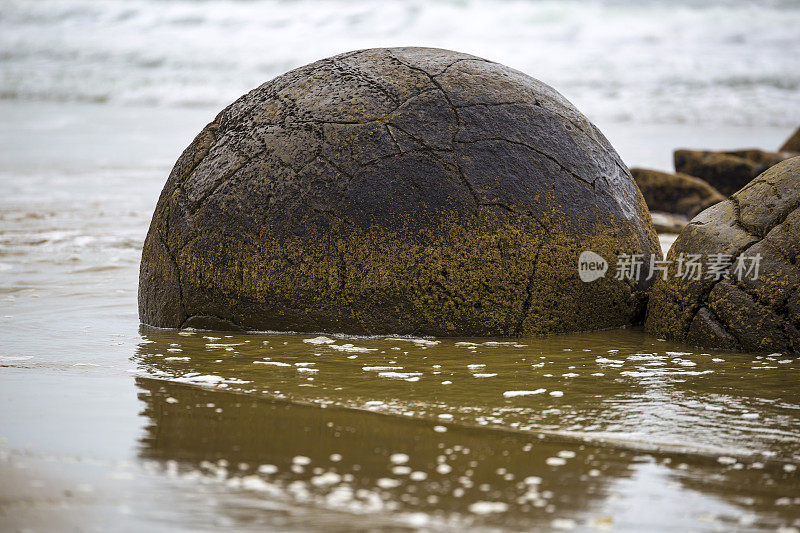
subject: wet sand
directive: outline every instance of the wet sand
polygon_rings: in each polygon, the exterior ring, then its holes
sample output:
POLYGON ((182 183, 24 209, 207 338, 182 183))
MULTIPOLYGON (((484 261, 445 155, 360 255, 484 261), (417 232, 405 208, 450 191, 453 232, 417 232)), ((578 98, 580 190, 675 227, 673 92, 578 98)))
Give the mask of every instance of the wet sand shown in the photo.
MULTIPOLYGON (((0 124, 0 176, 5 194, 0 199, 0 487, 0 519, 7 530, 109 529, 200 530, 223 526, 243 530, 323 531, 495 528, 515 531, 542 528, 630 531, 662 529, 665 518, 678 531, 750 530, 800 527, 800 395, 796 388, 800 362, 786 357, 703 352, 655 339, 636 329, 531 339, 437 339, 343 338, 332 335, 223 334, 140 329, 136 313, 136 280, 141 243, 158 193, 174 159, 214 110, 167 110, 16 102, 0 104, 7 121, 0 124)), ((775 146, 789 133, 783 129, 659 127, 599 124, 629 165, 667 168, 673 146, 775 146)))

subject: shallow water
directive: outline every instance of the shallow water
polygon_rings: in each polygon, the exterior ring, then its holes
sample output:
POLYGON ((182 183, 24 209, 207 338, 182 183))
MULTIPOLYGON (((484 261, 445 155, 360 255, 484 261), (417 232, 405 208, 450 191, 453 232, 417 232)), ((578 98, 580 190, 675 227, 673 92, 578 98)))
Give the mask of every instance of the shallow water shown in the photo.
MULTIPOLYGON (((214 111, 152 109, 95 105, 5 102, 0 110, 10 121, 0 123, 0 329, 0 513, 10 529, 116 528, 194 531, 219 527, 300 531, 499 529, 522 530, 544 527, 584 530, 748 530, 800 526, 800 395, 797 386, 800 362, 787 357, 702 352, 649 337, 638 328, 545 338, 477 339, 348 338, 333 335, 237 334, 140 329, 135 305, 139 251, 159 189, 178 152, 214 111)), ((733 139, 778 141, 787 132, 779 128, 704 130, 610 124, 604 128, 627 162, 657 166, 672 141, 699 138, 722 145, 733 139)))
POLYGON ((501 525, 513 530, 548 523, 640 530, 659 525, 671 506, 681 507, 671 525, 677 529, 704 529, 703 518, 718 526, 774 527, 796 517, 800 479, 795 467, 800 460, 800 397, 794 387, 800 372, 799 361, 783 357, 693 353, 632 330, 520 340, 379 338, 337 338, 332 336, 184 333, 146 330, 135 358, 146 377, 138 380, 151 422, 142 453, 146 458, 176 459, 194 475, 222 476, 230 486, 282 494, 328 508, 423 514, 400 518, 423 524, 501 525), (647 504, 656 515, 636 515, 635 507, 647 504), (258 472, 259 464, 275 465, 264 476, 258 472), (225 471, 207 463, 227 459, 225 471))
MULTIPOLYGON (((0 333, 0 530, 200 531, 214 529, 298 531, 519 530, 709 531, 800 530, 800 361, 783 356, 707 353, 650 337, 637 328, 545 338, 481 339, 350 338, 312 334, 224 334, 139 328, 135 290, 141 246, 160 188, 179 153, 222 106, 272 76, 320 57, 367 46, 435 45, 482 55, 528 72, 562 91, 605 133, 628 165, 670 169, 672 148, 778 147, 800 121, 800 55, 788 52, 797 47, 798 2, 576 2, 467 0, 456 2, 285 1, 11 1, 0 7, 0 333)), ((675 236, 661 236, 664 249, 675 236)))

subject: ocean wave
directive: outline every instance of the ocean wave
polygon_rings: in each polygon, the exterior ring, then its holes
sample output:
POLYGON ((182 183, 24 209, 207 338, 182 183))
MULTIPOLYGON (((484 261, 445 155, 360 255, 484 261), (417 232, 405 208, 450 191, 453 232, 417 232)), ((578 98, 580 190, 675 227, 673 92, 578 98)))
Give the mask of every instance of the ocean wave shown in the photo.
POLYGON ((800 47, 800 3, 777 1, 756 4, 742 0, 723 2, 539 1, 511 0, 496 2, 487 0, 441 1, 401 0, 393 2, 331 0, 175 1, 136 0, 132 2, 75 0, 69 2, 13 0, 5 3, 0 21, 0 99, 79 101, 136 105, 222 107, 246 91, 287 70, 336 53, 365 47, 421 45, 458 49, 508 64, 555 86, 594 120, 789 126, 800 122, 800 55, 787 52, 800 47))

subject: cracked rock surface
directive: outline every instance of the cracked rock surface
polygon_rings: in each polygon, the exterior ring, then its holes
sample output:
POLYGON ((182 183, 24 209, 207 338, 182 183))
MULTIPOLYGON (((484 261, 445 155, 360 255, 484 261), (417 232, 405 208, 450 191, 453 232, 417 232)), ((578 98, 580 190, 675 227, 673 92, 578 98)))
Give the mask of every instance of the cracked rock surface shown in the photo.
POLYGON ((275 78, 236 100, 199 134, 179 158, 161 193, 143 249, 139 290, 140 317, 143 323, 161 327, 238 328, 243 329, 478 336, 565 332, 622 326, 641 316, 648 283, 606 278, 588 284, 578 280, 577 261, 582 250, 593 250, 613 263, 616 253, 661 254, 646 206, 626 167, 602 134, 559 93, 536 79, 497 63, 457 52, 425 48, 363 49, 318 61, 275 78))
MULTIPOLYGON (((686 342, 703 347, 758 352, 766 351, 799 352, 800 348, 800 234, 800 157, 796 157, 773 166, 727 200, 702 212, 684 229, 669 251, 668 260, 677 261, 679 254, 702 254, 703 264, 709 260, 709 254, 729 254, 733 264, 721 279, 708 278, 705 272, 700 280, 676 278, 677 266, 674 262, 666 282, 657 278, 650 301, 646 326, 650 334, 686 342), (740 277, 735 269, 739 256, 750 257, 761 255, 758 277, 744 271, 740 277)), ((743 263, 750 267, 751 260, 743 263)))

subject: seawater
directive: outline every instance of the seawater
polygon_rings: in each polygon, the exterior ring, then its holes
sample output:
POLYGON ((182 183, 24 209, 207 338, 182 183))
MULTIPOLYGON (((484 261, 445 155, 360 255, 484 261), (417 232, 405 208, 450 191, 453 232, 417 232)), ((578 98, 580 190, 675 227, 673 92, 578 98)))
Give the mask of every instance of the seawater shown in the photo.
POLYGON ((693 0, 663 1, 406 0, 386 2, 363 0, 155 1, 5 0, 0 17, 0 96, 5 99, 107 102, 150 105, 220 107, 276 75, 315 60, 354 49, 387 46, 435 46, 476 54, 515 67, 556 87, 592 120, 606 122, 795 126, 800 120, 800 41, 800 3, 791 0, 702 2, 693 0))
MULTIPOLYGON (((360 338, 321 334, 178 332, 139 327, 135 295, 140 249, 158 193, 177 153, 210 115, 203 109, 162 109, 90 103, 0 102, 2 151, 0 213, 0 478, 3 519, 13 526, 57 529, 65 526, 147 528, 194 531, 211 527, 297 531, 499 529, 658 530, 666 522, 681 530, 772 530, 797 524, 800 488, 799 361, 783 354, 759 355, 705 352, 650 337, 638 328, 543 338, 475 339, 360 338)), ((756 135, 752 129, 701 130, 661 128, 668 141, 695 134, 719 142, 756 135)), ((619 126, 630 134, 628 157, 645 161, 666 143, 640 141, 648 127, 619 126)), ((777 141, 783 131, 762 128, 777 141)))
POLYGON ((560 90, 600 126, 628 164, 669 169, 671 149, 682 145, 713 148, 777 147, 799 121, 797 31, 800 8, 796 2, 457 2, 209 2, 3 2, 0 13, 0 398, 0 517, 10 529, 112 528, 193 531, 216 528, 295 531, 551 529, 637 531, 791 530, 800 527, 800 423, 799 362, 783 354, 709 353, 648 336, 639 328, 542 338, 474 339, 363 338, 323 334, 179 332, 139 328, 135 290, 141 246, 160 189, 180 152, 221 107, 273 75, 320 57, 359 47, 418 44, 459 49, 499 60, 542 79, 560 90))

